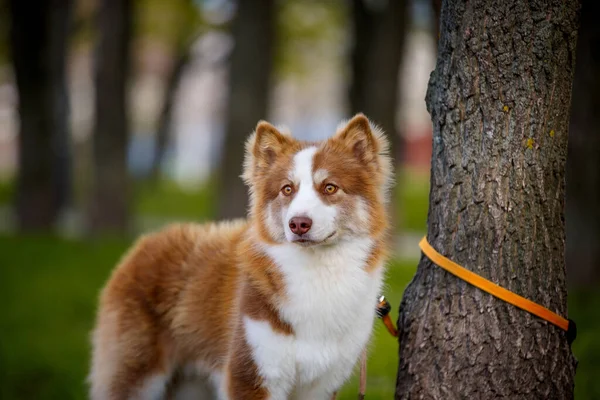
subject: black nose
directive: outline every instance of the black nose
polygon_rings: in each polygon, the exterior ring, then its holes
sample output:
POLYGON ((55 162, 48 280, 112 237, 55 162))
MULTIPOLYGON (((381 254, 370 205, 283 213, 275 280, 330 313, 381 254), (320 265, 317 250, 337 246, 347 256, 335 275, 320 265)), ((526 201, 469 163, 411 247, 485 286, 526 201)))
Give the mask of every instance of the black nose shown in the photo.
POLYGON ((308 232, 311 228, 312 224, 312 220, 307 217, 293 217, 289 222, 289 227, 293 233, 298 235, 302 235, 308 232))

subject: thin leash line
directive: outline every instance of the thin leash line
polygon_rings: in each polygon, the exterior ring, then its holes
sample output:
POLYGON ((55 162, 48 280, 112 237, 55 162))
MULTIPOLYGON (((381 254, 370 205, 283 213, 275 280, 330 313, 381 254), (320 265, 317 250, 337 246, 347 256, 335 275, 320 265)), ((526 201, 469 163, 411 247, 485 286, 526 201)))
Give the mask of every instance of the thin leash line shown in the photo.
POLYGON ((553 324, 568 332, 570 321, 546 308, 534 302, 516 294, 498 285, 463 267, 437 252, 428 242, 426 236, 419 242, 419 246, 425 255, 434 263, 445 270, 476 287, 504 301, 535 315, 553 324))

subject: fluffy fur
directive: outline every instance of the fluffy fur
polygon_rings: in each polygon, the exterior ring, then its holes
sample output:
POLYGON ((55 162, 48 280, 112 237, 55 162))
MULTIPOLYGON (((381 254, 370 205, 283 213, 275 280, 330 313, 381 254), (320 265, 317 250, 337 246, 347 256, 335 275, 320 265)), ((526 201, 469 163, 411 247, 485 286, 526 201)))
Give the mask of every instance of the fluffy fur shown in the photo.
POLYGON ((381 286, 386 250, 388 220, 386 206, 392 174, 386 138, 362 115, 357 115, 326 141, 314 143, 300 142, 265 122, 260 122, 248 141, 243 178, 250 188, 251 208, 248 220, 207 225, 179 224, 141 238, 116 268, 101 295, 96 327, 93 333, 93 354, 89 381, 92 400, 183 398, 196 383, 212 386, 218 399, 330 399, 350 375, 371 334, 377 297, 381 286), (296 217, 308 218, 313 222, 308 232, 295 234, 290 221, 296 217))

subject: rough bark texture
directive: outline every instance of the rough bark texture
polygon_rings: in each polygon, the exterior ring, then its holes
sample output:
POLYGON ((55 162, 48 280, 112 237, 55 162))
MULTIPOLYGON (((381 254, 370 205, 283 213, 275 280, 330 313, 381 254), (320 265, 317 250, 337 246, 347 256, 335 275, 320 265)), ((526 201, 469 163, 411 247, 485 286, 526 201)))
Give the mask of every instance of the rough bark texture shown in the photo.
POLYGON ((90 227, 93 232, 123 232, 127 230, 129 222, 129 207, 130 185, 127 168, 127 148, 129 135, 128 128, 127 98, 126 94, 129 71, 129 49, 132 25, 132 0, 102 0, 100 4, 98 26, 99 30, 95 69, 96 102, 95 107, 95 122, 93 144, 93 165, 94 175, 90 214, 90 227))
POLYGON ((387 132, 391 142, 391 152, 394 158, 398 162, 400 154, 400 137, 397 131, 395 121, 397 105, 399 82, 399 71, 404 45, 408 2, 404 0, 398 0, 383 2, 368 2, 364 0, 352 0, 353 31, 354 35, 354 47, 351 55, 352 73, 352 79, 349 91, 351 114, 362 112, 387 132))
MULTIPOLYGON (((563 316, 567 315, 565 263, 564 196, 569 114, 577 32, 578 2, 573 0, 452 0, 443 2, 441 32, 436 69, 432 74, 426 101, 433 120, 433 146, 428 234, 431 245, 447 257, 510 290, 545 306, 563 316)), ((575 362, 564 331, 461 281, 422 257, 416 275, 404 294, 399 316, 400 344, 396 399, 568 399, 573 398, 575 362)))
POLYGON ((47 0, 34 4, 18 0, 11 0, 9 4, 11 15, 11 48, 19 99, 19 165, 17 183, 16 207, 19 229, 26 231, 35 230, 49 230, 53 228, 61 212, 70 201, 71 189, 71 158, 70 133, 68 121, 69 108, 67 91, 65 66, 71 8, 71 0, 47 0))
POLYGON ((583 0, 582 5, 582 14, 577 49, 577 65, 574 78, 567 171, 566 229, 567 235, 566 248, 567 272, 570 287, 597 287, 600 282, 600 25, 597 20, 600 10, 600 4, 592 0, 583 0))
POLYGON ((235 43, 230 60, 228 112, 219 183, 220 189, 219 217, 224 218, 233 218, 245 216, 247 212, 247 194, 245 186, 240 178, 244 153, 244 143, 260 119, 266 119, 270 89, 270 78, 273 65, 275 10, 274 0, 240 0, 238 4, 232 32, 235 43))

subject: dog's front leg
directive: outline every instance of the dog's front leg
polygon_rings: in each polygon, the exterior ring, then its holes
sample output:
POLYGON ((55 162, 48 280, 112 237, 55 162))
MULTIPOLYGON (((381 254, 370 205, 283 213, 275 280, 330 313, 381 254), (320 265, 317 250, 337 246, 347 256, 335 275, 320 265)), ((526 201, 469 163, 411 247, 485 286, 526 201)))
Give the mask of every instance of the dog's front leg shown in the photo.
POLYGON ((266 321, 255 320, 245 317, 240 330, 240 334, 235 337, 230 354, 226 381, 229 398, 237 400, 287 400, 294 385, 296 377, 293 337, 272 328, 270 322, 266 321))

